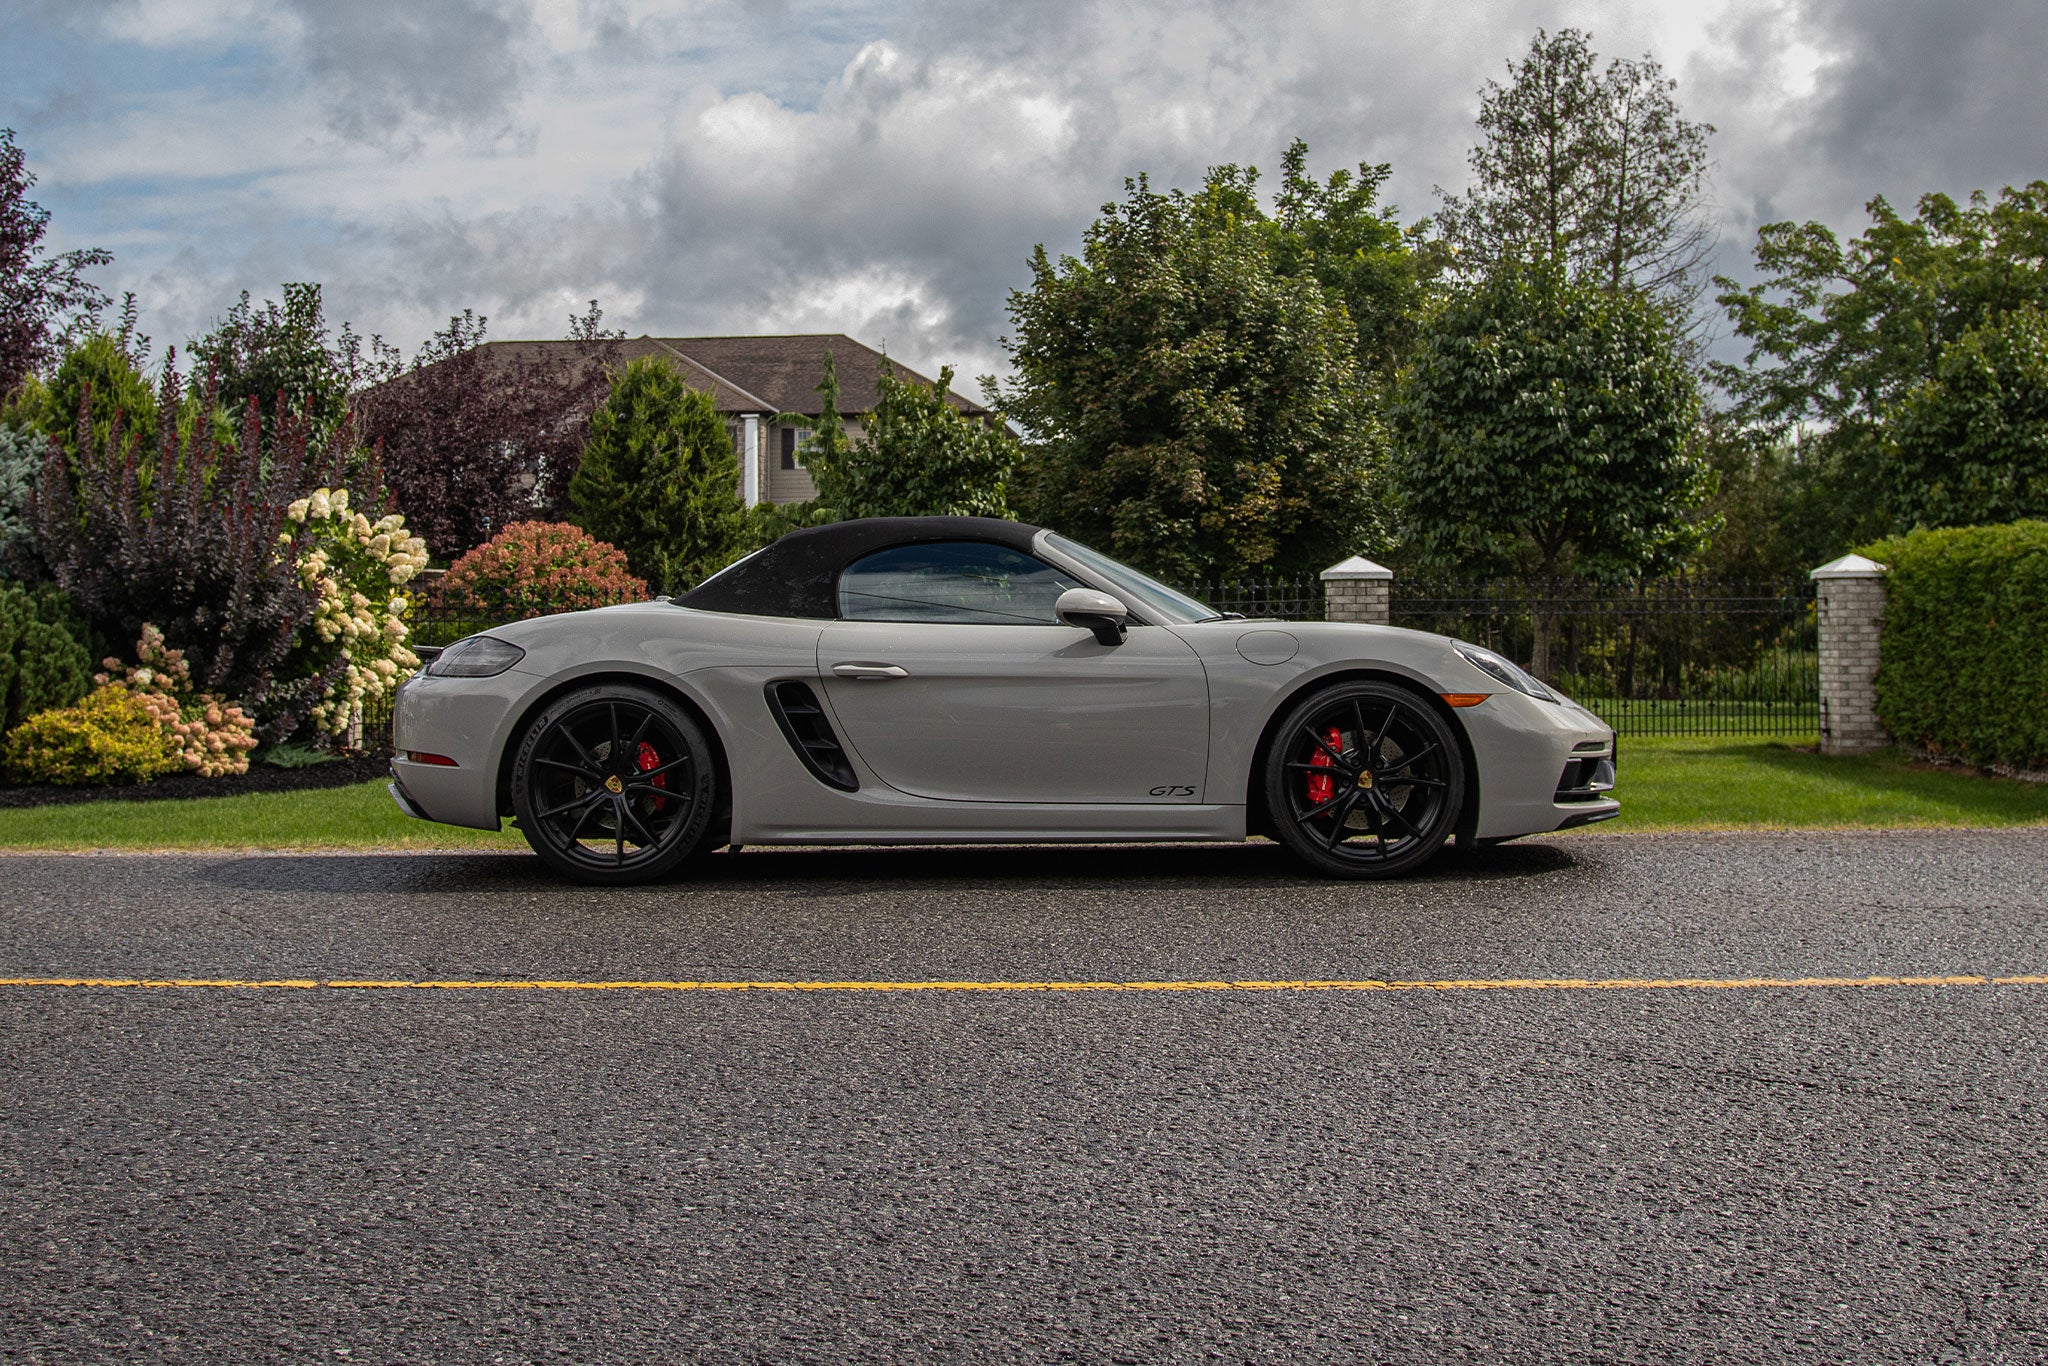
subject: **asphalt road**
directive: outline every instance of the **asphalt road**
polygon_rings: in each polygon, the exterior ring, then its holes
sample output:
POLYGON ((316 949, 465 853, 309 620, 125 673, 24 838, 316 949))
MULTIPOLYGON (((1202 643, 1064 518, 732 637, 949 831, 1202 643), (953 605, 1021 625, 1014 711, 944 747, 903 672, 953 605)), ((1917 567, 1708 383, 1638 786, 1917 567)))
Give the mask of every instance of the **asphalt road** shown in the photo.
MULTIPOLYGON (((2048 1359, 2048 985, 1401 990, 771 992, 0 986, 0 1359, 33 1361, 1628 1361, 2027 1362, 2048 1359)), ((1273 849, 765 852, 712 859, 699 881, 614 893, 565 888, 513 856, 0 857, 0 977, 660 980, 1712 979, 2048 973, 2048 831, 1983 834, 1562 838, 1497 848, 1390 887, 1306 881, 1273 849)))

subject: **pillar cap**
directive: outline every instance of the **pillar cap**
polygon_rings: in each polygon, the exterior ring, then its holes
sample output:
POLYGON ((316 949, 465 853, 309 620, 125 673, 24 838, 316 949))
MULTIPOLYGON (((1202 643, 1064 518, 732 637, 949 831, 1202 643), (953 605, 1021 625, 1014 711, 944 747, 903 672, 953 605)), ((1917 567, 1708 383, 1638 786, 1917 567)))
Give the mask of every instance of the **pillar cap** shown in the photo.
POLYGON ((1352 556, 1322 571, 1319 576, 1323 581, 1340 580, 1391 580, 1394 576, 1393 571, 1361 556, 1352 556))
POLYGON ((1809 576, 1814 579, 1855 578, 1870 578, 1881 577, 1888 572, 1889 567, 1861 555, 1848 554, 1812 570, 1809 576))

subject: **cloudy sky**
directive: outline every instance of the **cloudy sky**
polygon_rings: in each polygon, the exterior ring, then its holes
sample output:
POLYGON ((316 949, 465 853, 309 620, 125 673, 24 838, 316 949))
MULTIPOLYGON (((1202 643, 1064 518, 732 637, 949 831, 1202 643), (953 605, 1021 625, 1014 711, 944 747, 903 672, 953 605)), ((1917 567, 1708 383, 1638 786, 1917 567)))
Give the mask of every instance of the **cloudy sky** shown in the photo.
POLYGON ((134 290, 159 346, 200 332, 244 291, 274 298, 282 281, 321 281, 331 317, 410 346, 463 307, 489 315, 493 337, 556 336, 592 296, 633 335, 847 331, 922 369, 1001 370, 1007 292, 1026 283, 1032 244, 1066 253, 1128 174, 1190 186, 1215 162, 1276 166, 1292 136, 1308 140, 1313 169, 1387 161, 1404 222, 1431 210, 1436 188, 1463 189, 1480 85, 1524 52, 1537 28, 1584 27, 1604 56, 1655 55, 1677 79, 1685 112, 1712 125, 1724 270, 1743 276, 1758 223, 1812 217, 1854 234, 1873 194, 1907 205, 1929 189, 1960 194, 2048 176, 2048 7, 2039 0, 1444 0, 1237 0, 954 0, 0 0, 0 125, 16 129, 59 246, 105 246, 118 258, 100 277, 110 291, 134 290))

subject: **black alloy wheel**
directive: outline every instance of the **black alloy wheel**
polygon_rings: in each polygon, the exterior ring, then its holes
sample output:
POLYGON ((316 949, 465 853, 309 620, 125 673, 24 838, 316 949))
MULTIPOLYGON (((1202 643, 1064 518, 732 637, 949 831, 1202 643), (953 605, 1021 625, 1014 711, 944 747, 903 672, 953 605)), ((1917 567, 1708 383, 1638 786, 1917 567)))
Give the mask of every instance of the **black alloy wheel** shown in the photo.
POLYGON ((1400 686, 1374 682, 1336 684, 1308 697, 1288 713, 1273 741, 1266 762, 1266 799, 1279 842, 1324 875, 1354 879, 1394 877, 1413 871, 1437 852, 1456 825, 1464 794, 1463 750, 1454 731, 1426 699, 1400 686))
POLYGON ((519 747, 512 772, 512 799, 519 826, 532 848, 553 870, 584 883, 623 885, 650 881, 674 870, 700 845, 715 805, 717 778, 709 744, 697 723, 672 699, 645 687, 602 683, 575 691, 555 701, 531 723, 519 747))

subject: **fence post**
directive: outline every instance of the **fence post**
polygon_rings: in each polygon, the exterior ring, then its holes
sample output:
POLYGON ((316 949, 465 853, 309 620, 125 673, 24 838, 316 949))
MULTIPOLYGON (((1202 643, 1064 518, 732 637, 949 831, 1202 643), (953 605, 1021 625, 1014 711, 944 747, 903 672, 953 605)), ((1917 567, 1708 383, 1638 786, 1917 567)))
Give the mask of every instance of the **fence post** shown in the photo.
POLYGON ((1329 621, 1388 624, 1390 620, 1392 570, 1360 556, 1353 556, 1322 571, 1320 575, 1325 595, 1325 618, 1329 621))
POLYGON ((1820 682, 1820 745, 1824 755, 1854 754, 1884 747, 1891 740, 1877 717, 1875 680, 1880 658, 1880 633, 1885 604, 1887 566, 1851 553, 1810 571, 1816 585, 1820 682))

